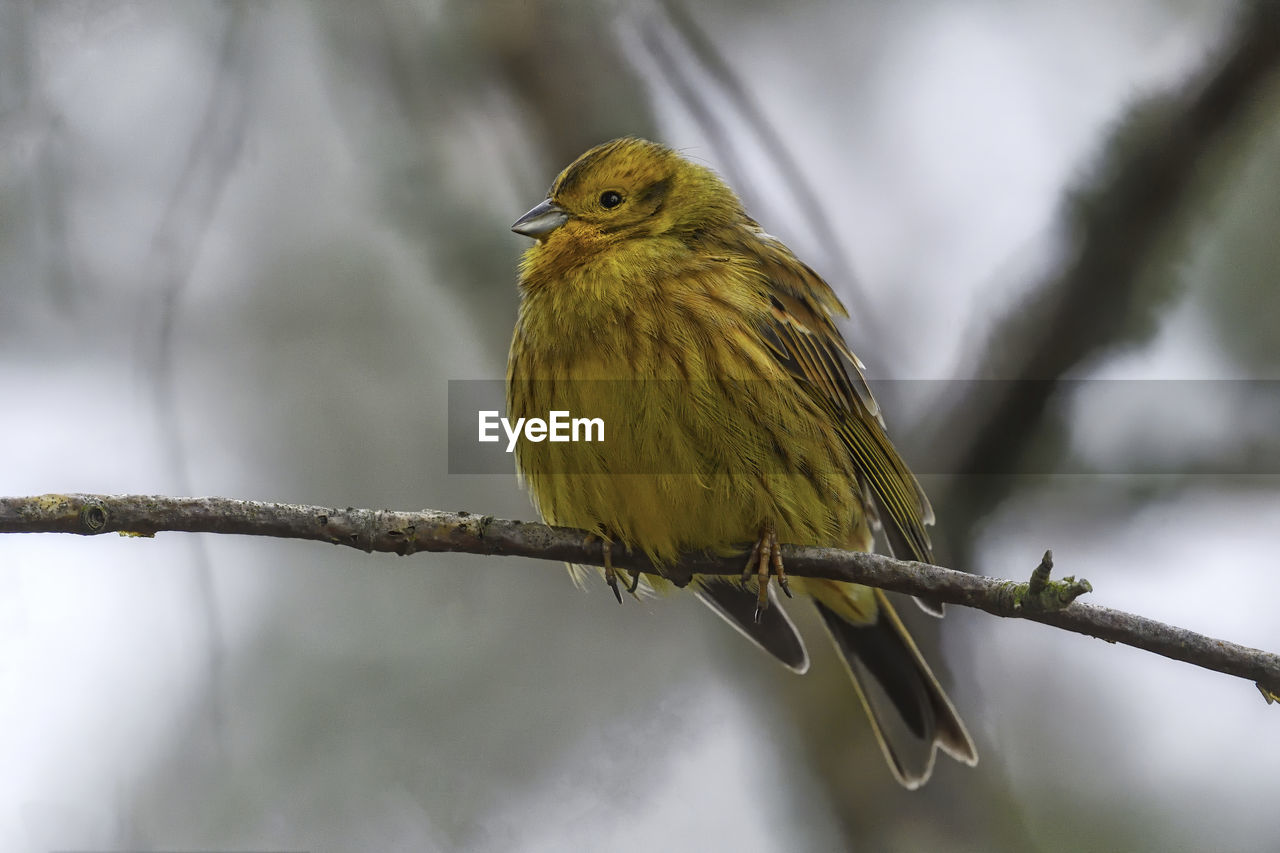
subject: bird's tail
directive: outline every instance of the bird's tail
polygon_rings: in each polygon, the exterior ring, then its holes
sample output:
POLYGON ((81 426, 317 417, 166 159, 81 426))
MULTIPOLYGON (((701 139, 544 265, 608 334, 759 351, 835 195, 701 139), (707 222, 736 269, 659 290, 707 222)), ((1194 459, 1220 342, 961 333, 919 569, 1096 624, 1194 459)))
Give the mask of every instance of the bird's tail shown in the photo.
POLYGON ((978 759, 974 743, 955 709, 883 591, 834 582, 808 582, 819 612, 845 662, 888 762, 898 781, 910 790, 920 787, 931 775, 937 747, 964 764, 975 765, 978 759), (874 608, 868 600, 848 607, 848 591, 874 594, 874 608))

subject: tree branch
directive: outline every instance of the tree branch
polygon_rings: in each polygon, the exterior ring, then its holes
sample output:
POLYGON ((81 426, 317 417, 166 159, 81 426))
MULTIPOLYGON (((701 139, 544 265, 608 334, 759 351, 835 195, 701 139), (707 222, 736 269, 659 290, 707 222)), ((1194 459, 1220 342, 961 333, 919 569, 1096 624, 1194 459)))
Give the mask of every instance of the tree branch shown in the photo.
MULTIPOLYGON (((94 535, 114 532, 148 537, 162 531, 222 533, 320 541, 359 549, 406 555, 421 551, 528 557, 602 566, 602 546, 588 543, 585 531, 460 512, 347 509, 218 498, 182 498, 136 495, 49 494, 40 496, 0 498, 0 533, 53 532, 94 535)), ((1280 656, 1216 639, 1125 612, 1079 603, 1073 599, 1092 588, 1084 580, 1047 581, 1052 559, 1048 551, 1028 583, 1001 580, 875 554, 814 547, 783 546, 784 558, 789 575, 853 582, 978 609, 998 616, 1021 618, 1149 651, 1163 656, 1255 682, 1269 702, 1280 697, 1280 656)), ((681 587, 689 583, 694 574, 739 575, 742 570, 742 557, 691 553, 660 573, 681 587)), ((617 568, 658 572, 643 554, 614 553, 611 560, 617 568)))

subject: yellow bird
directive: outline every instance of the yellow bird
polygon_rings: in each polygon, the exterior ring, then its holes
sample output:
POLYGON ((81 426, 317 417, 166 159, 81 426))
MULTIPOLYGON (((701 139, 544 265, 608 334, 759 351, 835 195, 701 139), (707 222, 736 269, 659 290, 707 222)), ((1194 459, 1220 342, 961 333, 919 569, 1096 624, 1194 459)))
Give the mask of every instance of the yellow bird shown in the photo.
MULTIPOLYGON (((516 464, 542 517, 549 523, 586 529, 602 541, 607 564, 612 543, 643 551, 660 567, 684 551, 704 548, 726 554, 734 543, 756 541, 747 569, 757 579, 755 592, 736 579, 699 576, 698 596, 740 631, 797 673, 808 669, 808 655, 796 628, 774 599, 768 579, 813 600, 847 666, 895 778, 910 789, 929 779, 937 747, 967 765, 977 763, 976 749, 962 721, 882 590, 802 577, 786 582, 778 542, 871 551, 874 529, 882 529, 892 551, 901 558, 933 562, 925 526, 934 521, 927 497, 889 440, 858 361, 832 322, 848 313, 823 279, 747 215, 736 195, 715 173, 662 145, 627 137, 590 149, 559 174, 545 200, 516 221, 512 230, 537 241, 522 257, 519 281, 521 305, 508 358, 507 418, 546 418, 555 410, 604 421, 603 442, 520 441, 516 464)), ((604 571, 619 600, 616 572, 604 571)), ((941 605, 922 601, 924 608, 941 616, 941 605)))

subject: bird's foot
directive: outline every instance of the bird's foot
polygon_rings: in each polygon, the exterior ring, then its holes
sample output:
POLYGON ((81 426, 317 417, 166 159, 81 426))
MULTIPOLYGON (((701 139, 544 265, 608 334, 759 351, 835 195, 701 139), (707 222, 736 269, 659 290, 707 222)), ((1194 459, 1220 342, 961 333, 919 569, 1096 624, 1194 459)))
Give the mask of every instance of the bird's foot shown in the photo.
POLYGON ((612 541, 607 537, 589 533, 584 540, 583 544, 585 548, 598 541, 602 544, 603 572, 605 580, 620 605, 623 601, 618 579, 618 574, 612 564, 612 541))
MULTIPOLYGON (((588 534, 584 541, 584 547, 588 546, 597 541, 601 542, 602 550, 603 573, 606 582, 613 593, 618 603, 622 603, 622 585, 618 579, 621 574, 625 580, 626 573, 630 573, 630 580, 626 582, 626 592, 635 596, 641 580, 642 572, 616 569, 612 563, 613 540, 607 535, 588 534)), ((633 549, 628 545, 624 544, 624 550, 627 555, 631 554, 633 549)))
POLYGON ((754 574, 756 578, 758 590, 754 621, 760 623, 763 613, 769 607, 768 588, 771 574, 776 577, 780 588, 788 598, 792 597, 784 568, 775 528, 772 522, 761 524, 759 537, 753 547, 744 569, 742 579, 744 583, 754 574))

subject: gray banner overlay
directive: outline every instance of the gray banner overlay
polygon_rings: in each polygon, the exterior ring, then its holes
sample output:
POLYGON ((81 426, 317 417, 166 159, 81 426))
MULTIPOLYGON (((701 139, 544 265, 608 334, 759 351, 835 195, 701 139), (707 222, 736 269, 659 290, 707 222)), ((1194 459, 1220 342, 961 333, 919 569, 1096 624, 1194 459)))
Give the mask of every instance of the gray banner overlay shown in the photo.
MULTIPOLYGON (((918 475, 1148 475, 1261 476, 1280 475, 1280 380, 1065 380, 1043 381, 959 380, 886 380, 868 382, 888 422, 888 433, 911 469, 918 475), (968 411, 989 411, 997 404, 1017 403, 1024 394, 1026 402, 1045 399, 1049 411, 1066 427, 1057 435, 1043 440, 1023 459, 1004 459, 981 470, 968 470, 957 457, 959 441, 966 440, 976 425, 942 422, 964 400, 968 411)), ((554 442, 550 473, 574 473, 591 464, 582 449, 625 440, 633 424, 626 419, 598 423, 601 413, 576 409, 573 402, 601 398, 642 400, 674 393, 698 400, 712 389, 695 387, 699 382, 663 382, 672 388, 654 388, 657 381, 559 382, 537 389, 539 397, 559 402, 536 414, 542 423, 518 424, 507 418, 504 380, 450 380, 448 384, 448 449, 450 474, 512 474, 516 468, 512 442, 554 442)), ((614 474, 696 473, 672 470, 670 460, 655 457, 641 469, 614 474)), ((737 383, 730 393, 757 398, 771 393, 765 383, 737 383)))

